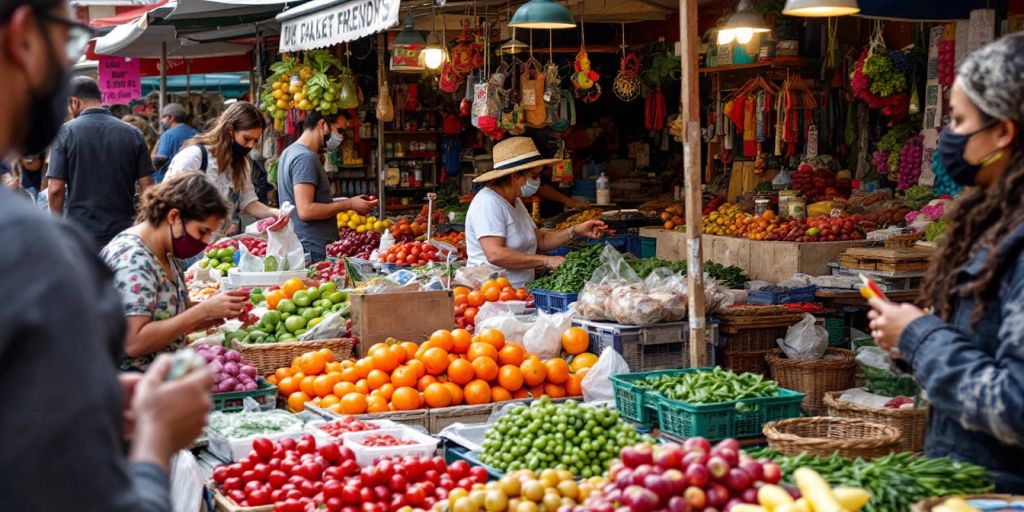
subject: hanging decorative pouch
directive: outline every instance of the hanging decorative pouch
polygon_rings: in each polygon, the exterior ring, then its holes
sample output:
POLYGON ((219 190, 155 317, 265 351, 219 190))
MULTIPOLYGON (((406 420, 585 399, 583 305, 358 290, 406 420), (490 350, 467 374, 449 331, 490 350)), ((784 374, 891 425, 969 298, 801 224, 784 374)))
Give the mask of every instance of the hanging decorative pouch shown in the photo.
POLYGON ((548 127, 555 132, 563 132, 576 124, 576 118, 574 98, 569 91, 563 89, 560 94, 561 98, 559 104, 555 107, 548 108, 550 113, 553 110, 552 116, 556 119, 548 127))
POLYGON ((352 109, 359 106, 358 89, 351 74, 344 71, 339 81, 338 107, 342 109, 352 109))
POLYGON ((443 92, 450 93, 454 93, 458 90, 460 82, 460 78, 456 71, 449 58, 443 65, 439 81, 439 87, 443 92))
POLYGON ((527 64, 524 72, 521 76, 521 103, 526 116, 525 121, 528 127, 541 128, 547 125, 547 112, 543 99, 545 84, 545 76, 541 71, 539 63, 532 59, 527 64))
POLYGON ((638 57, 634 53, 630 52, 621 59, 620 69, 613 82, 613 91, 618 98, 622 101, 627 102, 633 101, 639 97, 641 84, 639 77, 640 67, 640 62, 638 57))
POLYGON ((389 86, 387 82, 383 82, 379 89, 376 113, 379 121, 384 122, 391 122, 394 118, 394 109, 389 89, 389 86))
POLYGON ((525 132, 524 117, 524 112, 521 106, 515 103, 511 103, 510 106, 503 110, 500 127, 510 135, 516 136, 525 132))
POLYGON ((485 81, 474 84, 474 97, 472 105, 471 118, 472 125, 477 128, 481 128, 480 122, 480 118, 488 116, 488 82, 485 81))
POLYGON ((479 66, 474 66, 475 54, 475 39, 469 31, 469 26, 468 21, 463 21, 461 35, 456 39, 456 43, 451 50, 451 62, 456 72, 461 75, 467 75, 474 69, 479 66))
POLYGON ((549 61, 545 68, 545 84, 543 98, 544 103, 549 106, 558 106, 561 97, 560 86, 561 79, 558 72, 558 67, 553 61, 549 61))
POLYGON ((560 161, 554 163, 552 167, 552 181, 557 183, 570 182, 574 181, 574 173, 571 159, 563 141, 562 141, 554 157, 560 161))

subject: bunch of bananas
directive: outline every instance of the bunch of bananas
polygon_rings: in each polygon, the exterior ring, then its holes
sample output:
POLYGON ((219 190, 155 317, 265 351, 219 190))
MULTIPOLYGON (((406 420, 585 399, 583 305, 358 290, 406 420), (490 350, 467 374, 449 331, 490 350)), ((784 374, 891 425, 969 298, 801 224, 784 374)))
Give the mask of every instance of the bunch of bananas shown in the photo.
POLYGON ((269 77, 264 87, 261 102, 262 109, 273 117, 278 130, 282 129, 289 110, 294 109, 305 111, 315 110, 325 114, 335 114, 339 109, 338 99, 341 86, 339 80, 331 75, 332 71, 337 71, 343 77, 350 75, 350 71, 340 61, 326 50, 317 50, 304 53, 301 61, 286 54, 281 61, 274 63, 270 67, 274 74, 269 77))

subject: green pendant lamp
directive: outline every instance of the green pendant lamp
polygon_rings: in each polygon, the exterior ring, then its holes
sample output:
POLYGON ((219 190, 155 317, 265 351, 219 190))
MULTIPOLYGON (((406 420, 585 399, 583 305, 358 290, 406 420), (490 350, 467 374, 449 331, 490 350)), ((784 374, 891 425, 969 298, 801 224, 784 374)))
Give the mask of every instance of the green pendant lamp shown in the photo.
POLYGON ((421 34, 415 30, 415 21, 411 13, 407 12, 405 17, 403 30, 394 38, 392 45, 398 47, 421 47, 426 46, 426 42, 421 34))
POLYGON ((723 45, 731 44, 734 39, 741 44, 745 44, 749 43, 755 33, 769 32, 770 29, 762 16, 751 8, 750 0, 740 0, 736 11, 728 20, 722 29, 718 32, 718 44, 723 45))
POLYGON ((553 0, 530 0, 516 10, 509 23, 509 27, 536 29, 567 29, 577 27, 569 9, 553 0))
POLYGON ((859 4, 857 0, 787 0, 786 4, 782 12, 784 15, 802 17, 827 17, 851 15, 860 12, 859 4))

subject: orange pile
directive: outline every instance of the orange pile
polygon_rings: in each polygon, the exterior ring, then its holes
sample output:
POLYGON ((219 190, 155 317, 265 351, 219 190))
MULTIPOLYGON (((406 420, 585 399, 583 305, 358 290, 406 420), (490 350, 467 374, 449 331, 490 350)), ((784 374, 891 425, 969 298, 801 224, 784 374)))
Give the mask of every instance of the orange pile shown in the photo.
POLYGON ((464 329, 438 330, 424 343, 390 341, 372 346, 363 359, 335 362, 329 350, 309 352, 295 359, 290 367, 280 368, 266 379, 275 384, 292 411, 302 411, 307 401, 338 414, 358 414, 482 404, 545 395, 554 398, 582 395, 581 382, 587 370, 597 362, 597 356, 585 352, 588 342, 586 331, 573 327, 562 335, 562 344, 570 359, 558 357, 544 361, 526 351, 521 344, 506 342, 503 333, 496 329, 487 329, 474 336, 464 329))
POLYGON ((525 288, 517 289, 513 288, 506 277, 486 280, 477 291, 466 287, 457 287, 453 289, 456 323, 459 328, 465 328, 475 325, 475 317, 481 306, 486 302, 529 301, 533 298, 525 288))

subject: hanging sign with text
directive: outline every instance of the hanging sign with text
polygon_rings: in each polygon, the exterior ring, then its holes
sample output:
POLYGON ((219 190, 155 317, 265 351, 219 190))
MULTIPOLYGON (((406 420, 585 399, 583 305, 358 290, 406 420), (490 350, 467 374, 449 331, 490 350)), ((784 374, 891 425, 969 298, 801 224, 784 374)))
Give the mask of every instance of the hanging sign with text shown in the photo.
MULTIPOLYGON (((400 0, 351 0, 298 14, 285 12, 277 17, 281 24, 281 31, 279 51, 283 53, 316 49, 354 40, 385 30, 398 22, 400 0)), ((305 6, 299 6, 300 11, 305 6)))
POLYGON ((120 104, 127 104, 141 96, 140 63, 139 59, 128 59, 120 57, 111 57, 101 56, 98 63, 98 84, 103 95, 103 105, 120 104))

